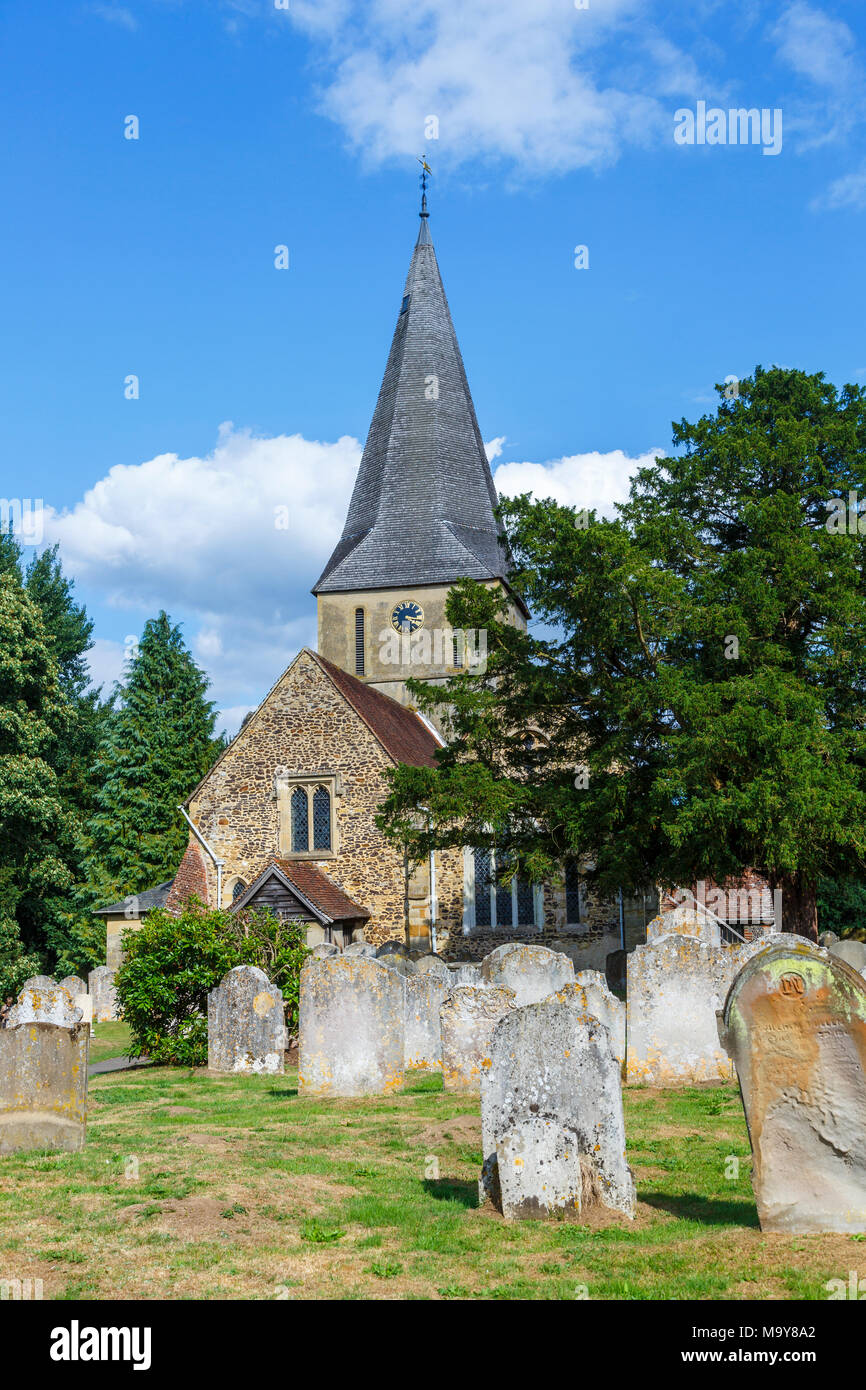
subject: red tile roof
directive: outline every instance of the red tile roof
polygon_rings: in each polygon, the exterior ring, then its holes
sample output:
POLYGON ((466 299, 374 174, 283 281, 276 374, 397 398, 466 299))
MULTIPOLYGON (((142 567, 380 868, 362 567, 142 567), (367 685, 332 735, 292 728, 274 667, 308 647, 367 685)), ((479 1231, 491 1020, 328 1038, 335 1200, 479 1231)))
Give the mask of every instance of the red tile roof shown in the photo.
POLYGON ((418 715, 335 665, 317 653, 310 652, 314 658, 327 673, 393 759, 397 762, 417 766, 435 767, 437 763, 435 754, 441 743, 418 715))
POLYGON ((347 895, 324 873, 307 860, 290 860, 273 856, 260 878, 272 867, 278 868, 307 901, 329 921, 353 920, 371 917, 370 911, 356 902, 347 895))

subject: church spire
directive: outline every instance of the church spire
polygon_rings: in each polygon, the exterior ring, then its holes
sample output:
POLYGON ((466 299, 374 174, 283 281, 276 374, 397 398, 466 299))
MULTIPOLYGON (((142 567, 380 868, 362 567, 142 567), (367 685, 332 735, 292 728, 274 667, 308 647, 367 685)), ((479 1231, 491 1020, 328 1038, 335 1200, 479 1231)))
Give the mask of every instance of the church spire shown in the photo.
POLYGON ((385 371, 342 536, 312 592, 322 594, 452 583, 462 577, 484 580, 507 578, 508 556, 494 514, 497 498, 477 421, 430 234, 426 187, 429 168, 422 160, 422 196, 419 231, 406 281, 385 371))

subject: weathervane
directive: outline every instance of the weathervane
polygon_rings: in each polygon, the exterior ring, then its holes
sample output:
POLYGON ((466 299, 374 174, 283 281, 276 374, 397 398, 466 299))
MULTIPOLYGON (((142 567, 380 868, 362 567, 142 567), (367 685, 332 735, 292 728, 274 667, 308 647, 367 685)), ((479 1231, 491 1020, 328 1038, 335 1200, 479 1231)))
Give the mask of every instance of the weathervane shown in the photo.
POLYGON ((422 166, 422 173, 420 179, 422 194, 421 216, 428 216, 426 192, 428 175, 432 175, 432 171, 429 166, 424 157, 417 157, 419 162, 422 166))

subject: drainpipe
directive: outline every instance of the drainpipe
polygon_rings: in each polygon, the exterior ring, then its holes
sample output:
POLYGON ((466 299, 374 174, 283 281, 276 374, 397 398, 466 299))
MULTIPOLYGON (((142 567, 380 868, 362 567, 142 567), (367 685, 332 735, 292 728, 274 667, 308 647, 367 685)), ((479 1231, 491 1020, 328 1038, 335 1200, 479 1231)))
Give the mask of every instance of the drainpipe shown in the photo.
POLYGON ((190 818, 183 806, 179 806, 178 808, 195 835, 214 863, 217 873, 217 909, 222 908, 222 871, 225 861, 217 857, 209 845, 190 818))
MULTIPOLYGON (((436 930, 436 922, 438 907, 436 885, 435 851, 432 847, 429 851, 430 912, 430 935, 431 953, 436 954, 437 947, 436 930)), ((432 829, 432 817, 428 807, 421 806, 420 809, 428 815, 428 827, 432 829)))
POLYGON ((624 915, 624 909, 622 888, 620 887, 618 891, 619 917, 621 944, 621 949, 625 950, 624 915))

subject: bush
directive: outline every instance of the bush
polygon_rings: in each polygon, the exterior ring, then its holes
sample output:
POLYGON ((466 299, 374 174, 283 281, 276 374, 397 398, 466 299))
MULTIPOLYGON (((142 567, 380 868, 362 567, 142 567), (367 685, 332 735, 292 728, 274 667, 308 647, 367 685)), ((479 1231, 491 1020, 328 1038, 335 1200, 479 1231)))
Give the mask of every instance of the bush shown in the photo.
POLYGON ((207 1063, 207 993, 218 985, 227 971, 240 964, 258 965, 283 992, 287 1025, 291 1034, 297 1030, 299 972, 308 951, 305 944, 306 924, 285 922, 269 912, 251 912, 239 916, 224 910, 209 909, 193 898, 177 917, 159 909, 150 913, 140 929, 123 934, 124 962, 116 976, 118 1001, 133 1038, 130 1055, 145 1054, 162 1065, 200 1066, 207 1063))
POLYGON ((36 953, 26 953, 22 944, 18 925, 12 918, 0 916, 0 1002, 9 996, 16 997, 24 980, 42 972, 42 961, 36 953))

